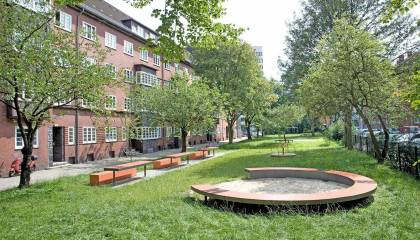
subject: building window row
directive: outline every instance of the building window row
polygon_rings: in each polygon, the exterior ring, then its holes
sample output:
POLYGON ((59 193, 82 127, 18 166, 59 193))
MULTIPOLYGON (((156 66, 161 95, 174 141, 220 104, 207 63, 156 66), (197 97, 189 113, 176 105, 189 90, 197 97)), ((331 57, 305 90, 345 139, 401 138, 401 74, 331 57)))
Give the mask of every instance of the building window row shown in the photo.
POLYGON ((117 140, 117 128, 115 127, 106 127, 105 130, 105 141, 108 142, 116 142, 117 140))
MULTIPOLYGON (((19 127, 15 127, 15 149, 22 149, 24 147, 24 143, 21 131, 19 127)), ((38 148, 39 146, 38 135, 38 131, 37 129, 34 135, 33 142, 33 148, 38 148)), ((25 131, 26 132, 27 132, 26 128, 25 131)))
POLYGON ((72 20, 72 16, 62 11, 57 11, 55 21, 56 26, 60 27, 60 28, 69 32, 71 32, 72 20))
POLYGON ((89 40, 95 41, 96 39, 96 27, 86 22, 83 22, 82 25, 82 31, 81 36, 89 40))
POLYGON ((137 138, 141 140, 156 139, 160 138, 161 136, 161 128, 159 127, 141 127, 137 129, 137 138))
POLYGON ((107 97, 105 105, 105 108, 109 110, 116 110, 116 107, 117 103, 116 96, 112 95, 111 95, 107 96, 107 97))
POLYGON ((148 86, 153 86, 159 84, 159 81, 156 75, 141 71, 137 72, 136 73, 136 83, 148 86))

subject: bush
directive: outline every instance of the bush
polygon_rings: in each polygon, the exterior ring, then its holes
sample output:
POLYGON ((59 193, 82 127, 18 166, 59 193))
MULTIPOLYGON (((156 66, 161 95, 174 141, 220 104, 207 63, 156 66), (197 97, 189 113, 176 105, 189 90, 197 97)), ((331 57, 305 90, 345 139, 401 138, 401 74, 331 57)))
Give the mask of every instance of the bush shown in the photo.
POLYGON ((330 125, 324 132, 324 136, 329 139, 332 140, 337 141, 341 141, 344 135, 344 124, 342 120, 338 120, 330 125))

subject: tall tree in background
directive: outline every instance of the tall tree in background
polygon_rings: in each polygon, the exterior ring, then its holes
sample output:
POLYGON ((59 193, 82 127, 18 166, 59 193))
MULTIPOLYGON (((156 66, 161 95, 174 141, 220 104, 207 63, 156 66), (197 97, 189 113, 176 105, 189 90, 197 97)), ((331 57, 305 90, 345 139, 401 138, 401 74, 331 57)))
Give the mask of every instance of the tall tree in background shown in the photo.
POLYGON ((244 103, 244 107, 242 113, 244 117, 247 134, 247 138, 250 140, 252 139, 251 128, 254 123, 256 118, 264 112, 268 110, 272 103, 276 101, 277 99, 273 91, 273 84, 267 80, 261 77, 254 82, 252 82, 247 93, 246 94, 243 99, 244 103))
MULTIPOLYGON (((243 29, 238 29, 233 25, 220 23, 218 20, 225 15, 225 10, 223 6, 224 0, 164 0, 162 8, 153 9, 152 16, 160 20, 161 24, 156 30, 159 36, 157 39, 151 39, 150 44, 157 45, 153 50, 155 53, 163 55, 166 59, 173 60, 184 60, 186 52, 185 49, 192 47, 195 48, 211 48, 215 47, 217 42, 222 41, 236 40, 243 29)), ((132 5, 136 7, 141 8, 151 4, 155 0, 131 0, 132 5)))
POLYGON ((328 33, 332 30, 335 20, 343 17, 347 17, 350 24, 355 27, 363 29, 369 32, 375 37, 383 42, 385 46, 385 51, 381 53, 391 60, 395 59, 399 54, 419 48, 419 40, 416 36, 415 20, 408 14, 403 16, 397 16, 386 23, 383 22, 383 14, 388 8, 388 0, 356 0, 352 1, 342 0, 306 0, 302 2, 303 8, 302 14, 289 24, 289 33, 286 40, 286 59, 279 61, 279 66, 283 72, 282 79, 290 99, 297 99, 297 90, 307 74, 312 62, 316 61, 319 57, 315 47, 324 34, 328 33))
POLYGON ((244 99, 250 91, 250 87, 255 85, 253 83, 259 79, 261 75, 258 61, 254 49, 249 45, 245 43, 231 42, 220 42, 216 49, 197 49, 193 51, 193 59, 195 66, 195 70, 198 75, 203 77, 203 79, 212 89, 216 89, 220 94, 218 104, 220 105, 228 124, 228 131, 229 143, 233 143, 234 126, 246 106, 244 99))
MULTIPOLYGON (((84 99, 88 99, 92 101, 105 99, 105 87, 109 86, 114 79, 112 74, 103 66, 99 65, 104 57, 105 52, 99 50, 97 43, 85 44, 79 49, 75 45, 75 34, 53 30, 52 26, 56 8, 60 5, 50 6, 48 1, 38 1, 34 11, 8 1, 0 1, 0 101, 13 110, 20 133, 23 141, 21 171, 19 187, 29 186, 30 180, 30 170, 27 166, 31 160, 33 149, 33 142, 37 131, 50 117, 51 109, 84 99), (92 64, 87 59, 86 52, 92 52, 91 59, 95 59, 97 64, 92 64)), ((73 1, 60 1, 59 3, 67 4, 78 3, 73 1)), ((99 108, 103 103, 95 105, 99 108)))
POLYGON ((332 32, 324 37, 320 42, 317 48, 320 58, 318 62, 312 66, 311 73, 305 81, 303 89, 308 89, 317 88, 320 92, 318 96, 325 95, 327 98, 320 99, 326 104, 331 101, 338 103, 339 108, 347 104, 351 105, 367 126, 373 145, 374 153, 379 163, 383 163, 383 155, 380 151, 378 142, 374 134, 372 125, 368 113, 377 117, 380 121, 384 131, 387 132, 386 124, 383 118, 384 113, 390 107, 383 107, 390 104, 397 87, 396 81, 393 77, 393 68, 389 60, 383 57, 384 47, 372 35, 365 31, 357 29, 350 24, 345 20, 338 20, 335 25, 332 32))
POLYGON ((286 139, 286 134, 287 128, 292 126, 292 125, 297 123, 301 120, 304 115, 303 109, 299 106, 291 104, 282 104, 282 105, 275 107, 268 111, 265 117, 264 123, 265 129, 272 131, 270 132, 275 132, 279 134, 283 134, 284 141, 286 139))
POLYGON ((181 152, 186 152, 187 134, 192 131, 206 131, 214 126, 214 117, 217 110, 214 103, 216 93, 210 91, 209 87, 200 80, 195 80, 190 82, 188 74, 177 74, 172 77, 170 85, 165 87, 157 86, 152 88, 146 87, 139 87, 133 91, 132 97, 135 111, 139 114, 147 112, 149 118, 154 124, 162 126, 169 126, 175 129, 180 129, 181 133, 181 152))

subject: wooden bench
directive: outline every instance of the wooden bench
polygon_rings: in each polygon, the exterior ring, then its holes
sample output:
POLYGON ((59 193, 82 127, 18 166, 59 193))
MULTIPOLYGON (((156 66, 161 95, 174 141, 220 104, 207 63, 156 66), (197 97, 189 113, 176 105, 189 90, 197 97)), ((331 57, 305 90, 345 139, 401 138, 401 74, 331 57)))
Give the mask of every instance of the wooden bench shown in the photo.
POLYGON ((109 171, 106 171, 95 173, 90 174, 90 185, 95 186, 103 184, 108 184, 113 182, 115 177, 115 180, 123 180, 128 178, 135 177, 137 174, 137 169, 135 168, 131 168, 133 169, 129 169, 121 171, 116 172, 115 176, 113 176, 113 172, 109 171))
POLYGON ((199 150, 195 152, 191 155, 189 157, 190 160, 195 160, 202 159, 206 157, 207 157, 208 153, 209 150, 206 148, 203 148, 199 149, 199 150))
MULTIPOLYGON (((123 180, 118 178, 119 175, 123 175, 125 176, 123 179, 136 176, 137 172, 136 168, 140 166, 144 166, 144 176, 146 176, 146 166, 153 163, 151 162, 153 161, 144 160, 142 161, 131 162, 119 165, 109 167, 105 167, 104 169, 105 173, 107 171, 111 173, 112 171, 111 177, 112 183, 115 184, 117 180, 123 180), (129 176, 122 174, 129 170, 133 171, 135 171, 135 174, 129 176)), ((103 181, 107 181, 108 180, 105 176, 103 181)))
MULTIPOLYGON (((178 158, 180 162, 181 161, 181 157, 188 156, 189 156, 193 154, 193 152, 183 152, 181 153, 171 154, 166 156, 166 158, 170 158, 172 163, 172 161, 178 161, 178 158)), ((187 164, 189 164, 189 158, 187 158, 187 164)))
POLYGON ((175 158, 171 160, 171 158, 164 158, 162 159, 161 159, 153 161, 153 168, 156 169, 160 169, 169 167, 174 166, 180 165, 181 163, 181 159, 179 158, 175 158))

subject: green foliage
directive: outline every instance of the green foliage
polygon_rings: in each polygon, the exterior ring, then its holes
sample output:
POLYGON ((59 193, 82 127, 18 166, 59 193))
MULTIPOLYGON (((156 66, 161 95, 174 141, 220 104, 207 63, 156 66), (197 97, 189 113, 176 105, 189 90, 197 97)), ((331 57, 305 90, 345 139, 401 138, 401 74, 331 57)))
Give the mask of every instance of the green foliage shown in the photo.
POLYGON ((230 146, 239 146, 237 151, 228 152, 224 155, 187 168, 169 172, 164 175, 119 188, 103 187, 92 187, 86 184, 89 180, 88 174, 35 184, 32 188, 21 190, 11 190, 0 193, 0 207, 2 215, 0 219, 0 235, 4 239, 262 239, 320 239, 325 240, 345 238, 362 239, 417 239, 420 195, 419 182, 407 174, 393 170, 386 166, 377 166, 373 158, 361 152, 345 150, 334 143, 325 148, 327 141, 322 138, 295 137, 293 143, 296 149, 297 156, 280 160, 271 158, 269 144, 273 144, 275 135, 258 140, 236 143, 230 146), (304 167, 353 172, 372 178, 379 184, 372 203, 364 206, 322 214, 308 214, 291 211, 262 214, 246 214, 234 212, 227 208, 220 209, 207 206, 196 199, 197 195, 190 195, 190 186, 194 184, 212 184, 247 177, 244 167, 304 167))
POLYGON ((304 113, 301 107, 296 105, 288 104, 283 104, 272 109, 268 111, 265 117, 265 120, 263 125, 265 130, 269 130, 271 132, 284 133, 288 127, 290 127, 295 124, 299 122, 303 117, 304 113))
POLYGON ((386 10, 388 0, 356 0, 352 1, 342 0, 323 1, 315 0, 306 0, 302 2, 302 13, 289 26, 289 31, 286 41, 286 47, 285 52, 287 58, 279 62, 279 67, 282 71, 282 81, 285 82, 286 94, 294 101, 298 100, 297 90, 309 72, 312 63, 318 61, 319 55, 316 46, 323 36, 331 32, 336 19, 347 17, 350 25, 369 32, 384 43, 385 49, 381 54, 391 59, 396 58, 401 52, 405 52, 408 49, 415 48, 419 41, 416 31, 416 23, 410 15, 396 17, 388 23, 383 23, 383 14, 386 10))
MULTIPOLYGON (((209 87, 200 80, 193 80, 191 83, 187 74, 176 74, 171 79, 169 85, 163 87, 159 85, 151 88, 140 86, 133 90, 132 97, 135 111, 139 114, 147 116, 153 124, 163 126, 169 126, 175 129, 180 129, 182 133, 186 134, 190 131, 206 131, 214 127, 214 117, 217 111, 214 103, 217 93, 209 89, 209 87)), ((184 142, 186 136, 182 135, 184 142)))
MULTIPOLYGON (((253 92, 256 84, 261 78, 262 74, 253 48, 249 45, 245 43, 233 42, 220 42, 216 49, 209 49, 201 48, 193 51, 193 59, 196 73, 203 78, 203 79, 212 89, 216 89, 220 94, 219 100, 217 103, 221 108, 227 120, 230 130, 239 117, 245 109, 249 105, 249 101, 243 100, 253 92)), ((229 134, 229 141, 231 142, 233 138, 232 134, 229 134)))
MULTIPOLYGON (((223 24, 216 21, 225 15, 225 10, 223 7, 224 0, 196 0, 192 1, 188 0, 165 0, 163 9, 158 8, 153 10, 152 16, 160 20, 161 24, 156 30, 159 36, 157 40, 153 40, 149 43, 157 46, 153 51, 164 56, 168 60, 183 60, 185 57, 185 49, 192 47, 195 48, 214 48, 219 41, 224 41, 236 40, 243 30, 237 28, 231 24, 223 24)), ((153 2, 153 0, 133 0, 132 5, 136 7, 141 8, 153 2)))
POLYGON ((420 3, 420 0, 391 0, 387 2, 387 7, 386 12, 385 12, 383 17, 383 21, 387 23, 393 19, 397 15, 403 15, 408 13, 409 11, 420 3))
POLYGON ((342 120, 338 120, 330 125, 323 133, 324 137, 325 137, 330 140, 339 141, 340 141, 343 139, 344 133, 344 124, 342 120))

